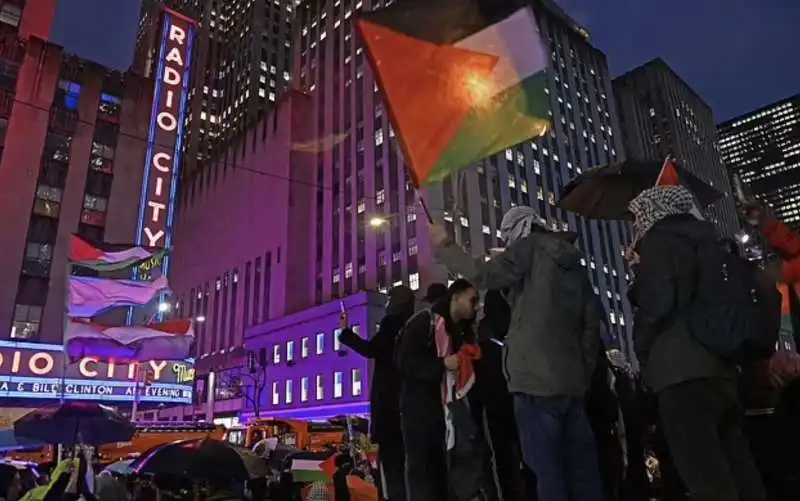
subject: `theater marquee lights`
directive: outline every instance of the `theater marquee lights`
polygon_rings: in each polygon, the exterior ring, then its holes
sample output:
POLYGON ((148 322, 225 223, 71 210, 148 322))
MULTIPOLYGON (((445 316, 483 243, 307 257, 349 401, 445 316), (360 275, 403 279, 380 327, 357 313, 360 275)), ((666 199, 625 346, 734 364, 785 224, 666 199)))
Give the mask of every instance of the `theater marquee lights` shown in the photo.
MULTIPOLYGON (((62 379, 61 374, 64 364, 63 345, 5 341, 0 341, 0 406, 4 398, 25 399, 60 399, 62 392, 62 382, 64 398, 76 400, 122 401, 133 401, 137 363, 108 361, 104 362, 94 357, 85 357, 66 365, 66 373, 62 379)), ((192 403, 194 372, 192 361, 181 362, 155 360, 141 363, 153 374, 153 383, 145 388, 140 387, 140 401, 144 403, 192 403)))
MULTIPOLYGON (((171 242, 175 200, 184 132, 186 101, 188 95, 192 48, 195 36, 195 21, 168 9, 163 9, 160 36, 161 40, 156 65, 154 91, 140 204, 137 240, 137 244, 160 248, 169 247, 171 242)), ((168 265, 165 259, 164 268, 168 265)))

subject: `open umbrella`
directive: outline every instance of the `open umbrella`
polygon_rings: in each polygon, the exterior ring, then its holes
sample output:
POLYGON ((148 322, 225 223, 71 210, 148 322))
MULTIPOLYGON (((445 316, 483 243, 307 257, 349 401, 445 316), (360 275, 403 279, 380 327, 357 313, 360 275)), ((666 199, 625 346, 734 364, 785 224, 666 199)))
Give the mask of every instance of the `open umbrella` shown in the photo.
POLYGON ((174 442, 156 447, 144 453, 131 463, 130 467, 137 474, 149 473, 156 474, 166 474, 196 478, 228 478, 239 481, 266 476, 267 470, 266 461, 247 450, 235 446, 225 441, 209 439, 194 439, 174 442))
POLYGON ((69 402, 57 406, 41 408, 31 412, 14 422, 14 429, 16 436, 51 444, 60 444, 71 446, 79 443, 97 445, 119 442, 130 441, 137 430, 135 425, 121 414, 106 406, 94 403, 69 402))
POLYGON ((127 476, 133 473, 131 466, 133 459, 126 459, 109 464, 104 470, 114 474, 120 475, 127 476))
MULTIPOLYGON (((664 165, 661 161, 646 161, 628 160, 622 163, 611 164, 590 169, 572 180, 564 187, 558 206, 564 209, 581 215, 588 218, 606 220, 630 219, 631 215, 628 211, 628 203, 643 191, 654 186, 664 165)), ((676 173, 681 184, 693 193, 703 208, 722 197, 722 193, 685 169, 675 165, 676 173)))

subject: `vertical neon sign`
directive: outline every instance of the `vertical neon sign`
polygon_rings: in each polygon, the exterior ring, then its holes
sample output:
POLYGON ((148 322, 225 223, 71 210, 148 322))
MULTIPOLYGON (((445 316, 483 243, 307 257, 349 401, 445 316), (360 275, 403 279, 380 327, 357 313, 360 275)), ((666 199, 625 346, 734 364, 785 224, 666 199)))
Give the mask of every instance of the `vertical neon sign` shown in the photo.
MULTIPOLYGON (((138 218, 136 244, 156 248, 170 247, 172 239, 176 197, 185 129, 186 103, 189 91, 192 48, 194 43, 196 22, 169 9, 162 9, 160 43, 156 69, 152 107, 138 218)), ((166 255, 162 267, 162 275, 167 275, 169 259, 166 255)), ((127 318, 132 320, 132 311, 127 318)))
MULTIPOLYGON (((189 92, 191 53, 195 35, 195 21, 165 8, 162 12, 161 39, 156 70, 153 101, 140 203, 136 244, 158 248, 170 247, 172 238, 176 195, 183 143, 186 103, 189 92)), ((162 272, 166 273, 167 263, 165 258, 162 272)))

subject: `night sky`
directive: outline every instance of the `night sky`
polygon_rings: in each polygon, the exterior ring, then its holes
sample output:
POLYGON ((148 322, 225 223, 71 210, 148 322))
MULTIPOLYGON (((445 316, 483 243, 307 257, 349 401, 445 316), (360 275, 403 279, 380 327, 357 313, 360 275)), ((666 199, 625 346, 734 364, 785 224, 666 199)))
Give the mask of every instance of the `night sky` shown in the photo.
MULTIPOLYGON (((618 0, 557 0, 560 5, 590 32, 592 43, 606 53, 614 76, 656 57, 661 57, 713 107, 718 122, 800 92, 800 0, 618 0)), ((118 69, 126 69, 131 61, 141 0, 60 0, 53 36, 54 40, 82 56, 118 69)))

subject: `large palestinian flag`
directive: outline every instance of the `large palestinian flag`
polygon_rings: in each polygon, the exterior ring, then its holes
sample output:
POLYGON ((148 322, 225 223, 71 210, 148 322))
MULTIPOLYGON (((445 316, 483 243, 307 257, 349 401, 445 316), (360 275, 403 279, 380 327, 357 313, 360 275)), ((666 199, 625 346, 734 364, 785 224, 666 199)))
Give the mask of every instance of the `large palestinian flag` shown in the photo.
POLYGON ((156 249, 150 250, 146 248, 128 245, 92 244, 75 235, 70 235, 70 243, 69 260, 71 264, 77 265, 99 271, 113 271, 136 266, 152 259, 160 260, 167 251, 163 249, 156 249))
POLYGON ((363 14, 356 23, 413 179, 417 185, 438 180, 485 157, 526 140, 542 136, 549 129, 546 67, 549 59, 532 9, 515 0, 402 0, 382 9, 363 14))
POLYGON ((166 277, 159 277, 151 281, 116 280, 90 277, 70 276, 67 281, 68 287, 67 316, 87 318, 92 317, 112 308, 144 305, 155 299, 159 295, 168 291, 169 287, 166 277))
POLYGON ((89 356, 105 359, 146 361, 155 359, 160 360, 182 360, 189 357, 195 336, 191 320, 181 319, 146 325, 122 326, 107 326, 82 319, 69 319, 64 334, 65 351, 71 360, 89 356))

